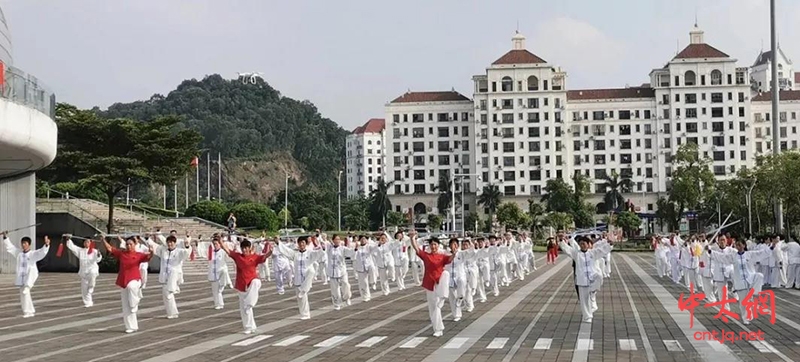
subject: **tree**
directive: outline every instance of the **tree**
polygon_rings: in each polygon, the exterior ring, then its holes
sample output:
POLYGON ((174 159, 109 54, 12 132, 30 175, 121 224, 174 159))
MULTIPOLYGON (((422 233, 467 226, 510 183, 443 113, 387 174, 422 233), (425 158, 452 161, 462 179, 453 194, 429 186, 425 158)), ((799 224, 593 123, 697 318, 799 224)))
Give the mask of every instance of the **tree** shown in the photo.
POLYGON ((546 210, 550 212, 571 212, 573 209, 573 204, 574 196, 572 187, 566 183, 563 179, 557 178, 547 180, 546 185, 544 189, 545 193, 541 198, 541 202, 546 205, 546 210))
POLYGON ((443 220, 442 217, 436 214, 428 214, 428 225, 431 229, 433 231, 437 231, 441 229, 442 224, 443 220))
POLYGON ((604 203, 606 207, 606 212, 614 210, 618 210, 626 203, 622 193, 628 193, 632 191, 634 183, 629 177, 624 176, 620 177, 615 171, 612 171, 611 175, 604 175, 603 178, 604 182, 602 186, 606 191, 604 198, 604 203))
POLYGON ((262 230, 277 231, 280 224, 276 213, 266 205, 248 202, 239 204, 231 208, 231 212, 237 217, 237 223, 239 227, 254 227, 262 230))
POLYGON ((502 195, 497 185, 485 185, 482 190, 480 195, 478 197, 478 204, 489 210, 489 215, 488 219, 490 224, 494 214, 500 204, 502 195))
POLYGON ((675 226, 679 225, 682 214, 685 209, 696 210, 700 210, 708 199, 713 196, 715 189, 715 178, 709 167, 710 160, 699 158, 698 146, 693 143, 684 143, 677 151, 672 161, 676 167, 672 174, 672 183, 669 195, 668 201, 673 204, 674 212, 670 213, 673 218, 670 223, 675 226))
POLYGON ((114 225, 114 209, 115 197, 130 184, 143 184, 154 183, 170 185, 186 175, 191 170, 190 161, 198 152, 198 144, 202 137, 194 130, 179 129, 180 118, 172 116, 163 117, 147 122, 136 121, 128 119, 104 119, 97 116, 94 112, 82 110, 70 105, 61 103, 56 106, 56 120, 59 130, 58 155, 54 163, 38 174, 42 179, 59 182, 76 182, 102 190, 109 205, 107 231, 112 232, 114 225))
POLYGON ((388 194, 388 190, 395 181, 386 182, 383 178, 378 178, 375 187, 370 195, 370 220, 374 230, 380 225, 383 225, 386 215, 392 207, 391 201, 389 199, 388 194))
POLYGON ((349 230, 363 231, 369 229, 369 216, 368 211, 370 204, 369 199, 362 197, 356 197, 344 201, 342 205, 342 213, 344 221, 344 227, 349 230))
POLYGON ((635 213, 628 211, 623 211, 616 216, 614 220, 614 225, 623 229, 623 232, 629 237, 633 236, 634 231, 639 230, 641 223, 641 219, 635 213))
POLYGON ((452 199, 454 195, 451 192, 453 186, 451 180, 446 173, 441 173, 438 181, 438 185, 434 187, 434 191, 438 191, 439 193, 437 197, 437 208, 440 215, 446 215, 450 212, 450 208, 452 204, 452 199))
POLYGON ((551 212, 545 216, 544 221, 544 225, 552 227, 557 230, 565 230, 573 223, 572 216, 565 212, 551 212))
MULTIPOLYGON (((192 216, 196 217, 220 224, 225 225, 228 217, 229 210, 227 206, 219 201, 203 200, 189 206, 184 214, 187 216, 192 216)), ((241 222, 239 222, 240 226, 241 222)))
POLYGON ((467 230, 473 230, 476 226, 476 224, 480 225, 480 218, 477 212, 468 212, 465 218, 465 224, 464 229, 467 230))
POLYGON ((595 207, 589 203, 583 203, 577 205, 573 207, 573 210, 569 213, 572 217, 576 227, 583 228, 594 227, 596 223, 595 222, 594 215, 595 207))
POLYGON ((656 206, 657 208, 655 215, 659 222, 662 226, 666 222, 669 230, 674 231, 679 229, 680 213, 677 209, 677 205, 669 201, 667 198, 662 197, 658 199, 656 206))
POLYGON ((523 210, 515 203, 511 202, 506 202, 499 206, 496 213, 498 222, 502 225, 509 229, 522 229, 528 227, 529 218, 525 214, 523 210))
POLYGON ((542 204, 537 202, 532 198, 528 200, 528 216, 531 222, 531 228, 534 233, 534 238, 537 228, 537 226, 540 222, 545 213, 545 208, 542 204))
POLYGON ((389 211, 387 215, 387 225, 397 227, 405 225, 407 221, 404 214, 400 212, 393 211, 389 211))
POLYGON ((278 218, 280 223, 285 223, 289 225, 291 225, 293 221, 291 212, 284 206, 278 213, 278 218))

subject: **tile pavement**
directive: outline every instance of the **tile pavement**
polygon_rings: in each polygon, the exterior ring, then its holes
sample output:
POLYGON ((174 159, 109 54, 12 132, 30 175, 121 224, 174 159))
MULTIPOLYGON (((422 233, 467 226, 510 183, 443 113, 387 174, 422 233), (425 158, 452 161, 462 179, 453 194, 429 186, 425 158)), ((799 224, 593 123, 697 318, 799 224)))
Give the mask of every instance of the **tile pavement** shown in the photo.
MULTIPOLYGON (((578 354, 581 319, 569 266, 560 269, 516 304, 504 302, 515 292, 554 267, 539 262, 539 270, 501 290, 499 298, 489 296, 487 303, 477 303, 473 313, 466 313, 460 322, 451 321, 449 304, 444 304, 445 336, 432 338, 422 289, 416 286, 384 296, 374 291, 372 301, 317 315, 306 321, 298 320, 295 294, 276 295, 273 283, 265 283, 256 311, 258 325, 282 325, 262 333, 260 339, 246 346, 234 346, 230 343, 203 351, 198 348, 228 335, 237 336, 241 329, 236 293, 226 291, 226 309, 218 312, 210 308, 209 287, 202 276, 189 276, 178 301, 181 314, 178 320, 164 320, 160 292, 154 282, 146 291, 140 316, 141 331, 130 335, 121 332, 118 289, 113 285, 114 275, 102 275, 98 280, 94 307, 87 309, 81 305, 77 276, 73 274, 43 274, 32 292, 38 315, 30 319, 19 318, 18 291, 8 284, 0 285, 0 336, 13 336, 0 344, 1 361, 125 361, 158 360, 167 353, 185 348, 201 351, 184 357, 182 361, 290 361, 311 355, 310 361, 423 361, 464 331, 480 331, 478 336, 468 335, 464 345, 447 351, 457 351, 457 361, 647 361, 645 343, 630 305, 632 299, 656 361, 704 361, 703 356, 697 352, 669 313, 633 269, 615 253, 612 275, 597 296, 599 308, 591 325, 584 327, 593 343, 593 349, 578 354), (472 326, 477 320, 495 320, 484 316, 499 312, 503 314, 494 325, 472 326), (346 336, 344 340, 323 349, 314 346, 335 336, 346 336), (278 342, 297 335, 309 336, 285 347, 273 346, 278 342), (414 337, 425 338, 415 348, 398 348, 414 337), (35 349, 17 347, 18 343, 36 340, 35 349), (372 347, 356 347, 370 338, 378 340, 372 347), (35 333, 26 338, 12 338, 22 332, 35 333), (630 301, 619 278, 624 279, 630 293, 630 301), (81 325, 81 321, 99 317, 109 317, 81 325)), ((775 325, 760 319, 748 326, 752 330, 764 330, 768 344, 779 354, 741 340, 728 345, 742 361, 800 360, 800 330, 779 320, 775 325)), ((625 254, 676 298, 686 290, 666 279, 657 278, 651 265, 652 254, 625 254)), ((788 302, 783 306, 777 300, 779 316, 800 325, 800 313, 793 313, 800 300, 796 294, 778 290, 775 294, 788 302)), ((697 319, 710 329, 741 330, 741 326, 713 319, 715 312, 709 309, 696 312, 697 319)), ((328 287, 316 282, 310 300, 312 312, 330 307, 328 287)), ((237 342, 257 337, 240 335, 237 342)))

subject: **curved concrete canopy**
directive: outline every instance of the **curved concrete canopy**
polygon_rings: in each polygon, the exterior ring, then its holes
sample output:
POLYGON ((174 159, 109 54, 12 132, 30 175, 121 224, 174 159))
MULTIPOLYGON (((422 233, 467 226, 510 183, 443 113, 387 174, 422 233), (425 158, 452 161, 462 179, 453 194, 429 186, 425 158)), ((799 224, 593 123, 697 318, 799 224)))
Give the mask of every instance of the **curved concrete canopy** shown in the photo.
POLYGON ((0 98, 0 179, 41 169, 49 165, 55 159, 57 144, 57 126, 51 118, 38 110, 0 98))

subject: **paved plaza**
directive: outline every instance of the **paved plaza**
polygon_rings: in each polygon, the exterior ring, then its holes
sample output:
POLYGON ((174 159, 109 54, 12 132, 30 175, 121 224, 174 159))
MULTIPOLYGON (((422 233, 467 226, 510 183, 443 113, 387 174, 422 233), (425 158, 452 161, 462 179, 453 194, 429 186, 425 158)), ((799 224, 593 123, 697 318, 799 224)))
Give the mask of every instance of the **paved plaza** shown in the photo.
POLYGON ((257 334, 243 335, 235 291, 226 291, 226 309, 214 311, 205 275, 188 275, 178 298, 179 319, 166 320, 157 279, 152 274, 139 311, 140 332, 125 335, 120 312, 120 292, 114 284, 115 275, 104 274, 98 279, 94 308, 83 308, 77 274, 42 274, 32 293, 37 312, 35 318, 21 319, 18 291, 7 277, 0 289, 0 361, 163 362, 278 361, 434 361, 438 362, 495 361, 800 361, 800 290, 775 290, 776 319, 773 325, 768 316, 761 316, 748 325, 714 318, 718 310, 698 306, 691 329, 689 312, 678 309, 678 298, 688 290, 655 275, 652 253, 613 253, 612 277, 606 280, 597 300, 599 308, 591 324, 582 323, 574 286, 570 259, 562 255, 556 265, 547 265, 538 257, 539 270, 501 290, 499 295, 477 305, 458 322, 452 322, 449 304, 444 306, 445 330, 443 337, 432 337, 423 288, 415 286, 394 292, 387 296, 376 290, 370 302, 361 302, 353 278, 354 305, 336 311, 331 307, 329 287, 316 282, 310 295, 312 319, 300 321, 293 291, 279 297, 272 282, 265 283, 256 310, 257 334), (699 331, 763 331, 764 341, 741 340, 723 343, 696 339, 699 331))

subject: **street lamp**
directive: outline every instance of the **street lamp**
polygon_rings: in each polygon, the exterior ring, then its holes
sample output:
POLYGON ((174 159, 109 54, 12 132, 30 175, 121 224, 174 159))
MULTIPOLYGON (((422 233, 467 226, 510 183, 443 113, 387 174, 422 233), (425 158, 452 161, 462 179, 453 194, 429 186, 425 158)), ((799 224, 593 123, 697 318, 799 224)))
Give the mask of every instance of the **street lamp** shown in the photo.
POLYGON ((342 170, 339 170, 338 175, 338 180, 337 184, 338 190, 338 231, 341 232, 342 228, 341 204, 341 182, 342 170))
MULTIPOLYGON (((773 134, 772 141, 772 147, 773 155, 777 156, 780 152, 779 123, 779 104, 778 65, 776 25, 776 0, 770 0, 770 22, 771 44, 771 68, 772 122, 772 130, 773 134)), ((775 199, 775 233, 781 233, 783 228, 783 207, 781 199, 775 199)))
MULTIPOLYGON (((477 176, 479 181, 480 179, 479 174, 458 174, 454 172, 451 175, 451 203, 452 225, 452 231, 455 232, 456 228, 456 221, 455 200, 455 181, 456 177, 466 177, 477 176)), ((463 197, 462 199, 462 205, 463 203, 463 197)), ((462 217, 463 219, 463 212, 462 217)), ((463 226, 463 220, 462 223, 463 226)))
POLYGON ((285 236, 288 236, 288 213, 289 215, 288 208, 288 196, 289 178, 289 174, 290 173, 286 172, 285 185, 285 200, 284 211, 285 209, 284 216, 284 232, 285 236))
POLYGON ((755 177, 753 180, 752 178, 752 184, 749 186, 748 191, 746 195, 746 201, 748 209, 748 230, 750 235, 752 235, 752 216, 751 207, 752 201, 751 194, 753 189, 756 184, 757 180, 755 177))

